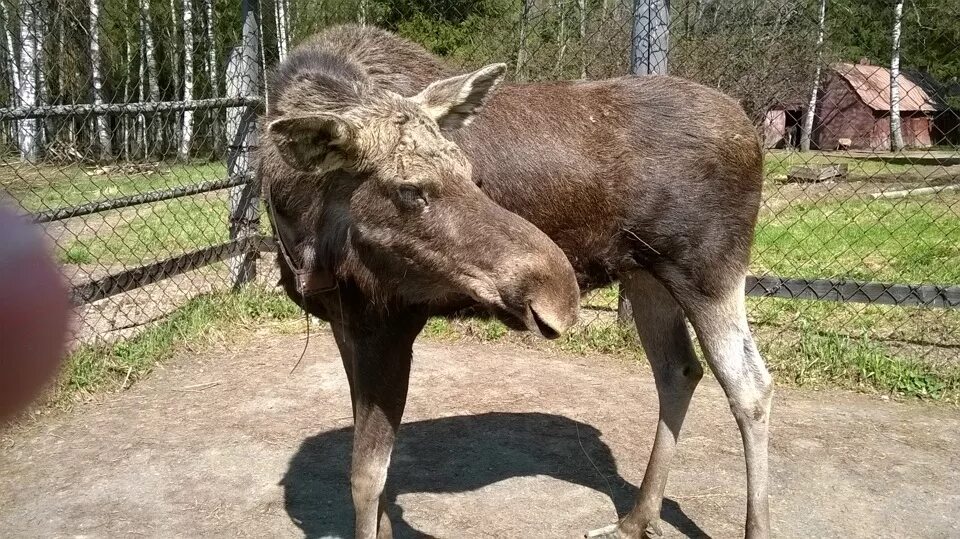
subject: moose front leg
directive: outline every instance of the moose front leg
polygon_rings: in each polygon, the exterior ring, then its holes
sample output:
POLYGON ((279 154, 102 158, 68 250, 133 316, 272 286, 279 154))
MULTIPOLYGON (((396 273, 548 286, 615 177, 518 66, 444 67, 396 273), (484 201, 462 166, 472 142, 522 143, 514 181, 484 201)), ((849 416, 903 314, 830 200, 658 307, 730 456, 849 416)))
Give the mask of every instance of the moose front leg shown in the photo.
POLYGON ((355 425, 351 472, 351 489, 355 512, 355 537, 359 539, 386 539, 392 537, 392 529, 385 510, 384 491, 392 450, 404 409, 408 387, 413 342, 425 322, 425 317, 409 313, 391 313, 390 317, 365 317, 350 324, 334 325, 334 330, 350 383, 355 425))

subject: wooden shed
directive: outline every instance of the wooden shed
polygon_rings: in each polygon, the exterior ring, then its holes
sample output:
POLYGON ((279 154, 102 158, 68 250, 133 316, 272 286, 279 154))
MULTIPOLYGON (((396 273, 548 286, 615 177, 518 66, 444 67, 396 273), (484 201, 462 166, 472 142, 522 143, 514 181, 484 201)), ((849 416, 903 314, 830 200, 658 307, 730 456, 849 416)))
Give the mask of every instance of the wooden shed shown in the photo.
MULTIPOLYGON (((833 150, 843 147, 868 150, 887 150, 890 146, 890 70, 861 61, 859 64, 842 63, 833 65, 826 75, 818 100, 811 143, 813 147, 824 150, 833 150)), ((926 148, 933 144, 934 120, 939 107, 923 88, 902 72, 898 78, 900 90, 900 105, 904 143, 909 147, 926 148)), ((764 137, 767 147, 796 146, 799 141, 799 122, 804 110, 794 105, 780 105, 770 108, 764 121, 764 137)))

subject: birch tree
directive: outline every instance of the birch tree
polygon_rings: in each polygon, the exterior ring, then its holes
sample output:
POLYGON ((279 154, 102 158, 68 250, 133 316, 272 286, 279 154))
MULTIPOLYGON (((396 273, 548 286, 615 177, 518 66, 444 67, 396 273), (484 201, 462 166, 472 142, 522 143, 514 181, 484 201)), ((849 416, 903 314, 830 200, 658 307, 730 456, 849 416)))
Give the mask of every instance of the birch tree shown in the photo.
MULTIPOLYGON (((140 0, 140 10, 141 55, 141 102, 144 98, 143 91, 144 80, 146 80, 149 88, 149 99, 153 102, 160 102, 160 96, 157 65, 149 0, 140 0), (147 77, 142 76, 144 64, 146 64, 147 77)), ((154 120, 150 122, 151 126, 146 125, 146 116, 141 113, 139 117, 144 130, 144 155, 153 155, 154 149, 159 147, 162 141, 162 125, 154 120), (151 143, 148 129, 155 125, 154 141, 151 143)))
POLYGON ((517 56, 516 76, 518 80, 523 80, 526 67, 527 57, 527 40, 529 32, 529 28, 531 13, 534 7, 535 0, 523 0, 523 4, 519 29, 519 42, 517 56))
POLYGON ((555 7, 559 17, 558 40, 559 45, 557 55, 557 59, 555 69, 555 74, 559 75, 562 74, 564 57, 567 49, 566 24, 566 4, 565 0, 557 0, 555 7))
MULTIPOLYGON (((193 71, 193 33, 192 28, 193 16, 192 0, 183 0, 183 46, 184 50, 183 63, 183 101, 191 101, 193 97, 194 76, 193 71)), ((192 134, 193 110, 185 110, 183 114, 182 125, 178 154, 180 159, 187 160, 190 156, 192 134)))
MULTIPOLYGON (((44 65, 46 38, 48 31, 48 10, 43 0, 38 0, 34 5, 36 21, 36 57, 35 61, 36 77, 36 105, 42 105, 47 103, 49 98, 46 76, 46 70, 44 65)), ((37 119, 37 145, 38 151, 42 151, 46 143, 47 119, 37 119)))
POLYGON ((890 129, 891 135, 890 139, 892 151, 899 151, 903 149, 904 145, 900 112, 900 90, 899 86, 900 64, 900 49, 901 27, 903 7, 903 0, 896 0, 894 8, 894 18, 892 34, 892 50, 890 74, 890 129))
POLYGON ((587 79, 587 53, 588 49, 587 44, 587 17, 586 8, 587 10, 586 0, 578 0, 579 24, 579 39, 581 50, 581 64, 580 79, 587 79))
POLYGON ((289 30, 288 21, 286 13, 287 11, 286 0, 274 0, 275 9, 276 31, 278 57, 280 61, 284 60, 287 54, 289 45, 289 30))
MULTIPOLYGON (((20 29, 21 45, 19 63, 20 82, 17 90, 18 102, 21 106, 35 106, 37 102, 37 71, 39 44, 38 40, 39 28, 39 0, 23 0, 20 5, 20 29)), ((35 119, 28 119, 19 121, 18 128, 18 145, 22 161, 33 162, 38 160, 40 156, 38 134, 39 121, 35 119)))
MULTIPOLYGON (((177 0, 170 0, 171 20, 171 41, 168 56, 171 62, 171 76, 173 88, 173 99, 178 100, 181 94, 179 48, 179 29, 180 25, 177 8, 177 0)), ((173 111, 171 119, 170 144, 167 148, 173 147, 179 149, 180 123, 180 112, 173 111)))
MULTIPOLYGON (((217 56, 217 45, 215 40, 214 23, 214 11, 213 0, 204 0, 206 15, 206 29, 207 45, 206 68, 207 77, 210 85, 211 98, 217 98, 220 96, 218 67, 217 56)), ((219 155, 222 149, 221 123, 220 118, 221 112, 218 110, 213 110, 211 120, 212 137, 214 141, 214 150, 219 155)))
MULTIPOLYGON (((100 0, 89 0, 89 18, 90 28, 89 32, 91 67, 92 90, 93 104, 98 105, 103 103, 103 69, 99 35, 100 31, 99 20, 100 0)), ((95 121, 100 153, 101 158, 108 159, 112 154, 110 131, 107 115, 98 114, 95 121)))
POLYGON ((819 11, 819 22, 817 42, 817 54, 813 86, 807 108, 804 116, 800 144, 800 150, 806 152, 810 150, 813 126, 820 84, 822 65, 822 54, 825 26, 826 0, 820 0, 819 11))
MULTIPOLYGON (((123 98, 125 103, 131 103, 131 74, 133 63, 133 58, 130 35, 129 24, 124 24, 123 29, 124 51, 124 62, 127 67, 124 77, 124 83, 123 98)), ((130 160, 133 152, 133 138, 132 134, 136 128, 131 122, 129 116, 123 114, 122 118, 123 134, 123 150, 125 159, 130 160)), ((130 9, 129 0, 124 0, 124 12, 125 16, 130 13, 130 9)))
MULTIPOLYGON (((0 6, 2 6, 2 13, 4 30, 5 34, 8 68, 10 75, 10 87, 11 93, 9 102, 11 107, 16 107, 20 105, 19 96, 21 89, 21 78, 19 68, 20 60, 17 55, 17 48, 15 47, 13 34, 10 29, 11 17, 8 3, 4 0, 0 0, 0 6)), ((19 130, 17 127, 17 122, 12 122, 12 127, 15 133, 12 138, 17 141, 17 145, 19 148, 19 130)))
MULTIPOLYGON (((144 31, 144 17, 141 10, 139 18, 140 37, 138 41, 138 76, 138 101, 143 104, 146 100, 147 72, 146 37, 144 31)), ((142 112, 137 114, 136 125, 135 129, 136 131, 137 144, 142 153, 141 155, 146 159, 150 154, 147 131, 146 116, 142 112)))

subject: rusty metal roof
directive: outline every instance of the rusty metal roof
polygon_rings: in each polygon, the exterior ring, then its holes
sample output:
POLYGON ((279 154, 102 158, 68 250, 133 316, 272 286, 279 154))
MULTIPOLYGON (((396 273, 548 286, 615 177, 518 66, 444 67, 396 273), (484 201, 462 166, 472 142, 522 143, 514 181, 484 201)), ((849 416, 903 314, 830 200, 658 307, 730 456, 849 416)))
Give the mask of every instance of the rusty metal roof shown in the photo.
MULTIPOLYGON (((891 107, 890 94, 890 71, 886 68, 880 66, 859 64, 839 63, 832 66, 834 71, 847 80, 858 94, 862 101, 876 111, 889 111, 891 107)), ((900 110, 905 112, 910 111, 918 111, 933 112, 938 110, 934 100, 928 95, 926 91, 901 73, 897 78, 900 89, 900 110)))

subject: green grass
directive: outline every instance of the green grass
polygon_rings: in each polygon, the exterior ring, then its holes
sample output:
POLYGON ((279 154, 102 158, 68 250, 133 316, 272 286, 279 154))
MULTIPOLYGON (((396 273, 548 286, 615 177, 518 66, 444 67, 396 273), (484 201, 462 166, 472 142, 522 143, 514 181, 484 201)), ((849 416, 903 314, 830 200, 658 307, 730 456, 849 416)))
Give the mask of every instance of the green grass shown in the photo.
POLYGON ((810 331, 786 338, 760 339, 760 349, 778 380, 805 387, 839 386, 855 389, 865 389, 907 396, 954 402, 960 401, 960 366, 954 363, 937 365, 898 355, 887 347, 863 337, 853 338, 832 333, 823 334, 810 331))
POLYGON ((900 159, 893 159, 887 160, 877 157, 867 159, 838 152, 810 152, 804 153, 788 150, 767 150, 765 157, 765 177, 771 181, 778 181, 785 178, 790 169, 795 166, 842 164, 848 164, 848 173, 851 178, 865 179, 881 175, 901 175, 905 174, 922 177, 927 176, 929 172, 936 165, 926 164, 922 159, 916 159, 911 162, 900 159))
POLYGON ((221 292, 196 297, 164 319, 131 339, 109 344, 84 345, 73 351, 67 359, 54 398, 54 402, 65 403, 78 396, 101 390, 118 388, 142 378, 158 364, 186 347, 196 347, 216 340, 229 339, 234 340, 244 333, 266 325, 302 319, 302 314, 295 305, 284 296, 256 287, 248 287, 236 293, 221 292))
POLYGON ((117 263, 135 264, 148 262, 223 242, 229 238, 226 193, 212 195, 180 198, 139 207, 134 215, 112 222, 93 236, 80 236, 59 245, 59 260, 69 263, 84 263, 71 258, 71 252, 86 252, 94 260, 104 264, 117 263))
MULTIPOLYGON (((82 218, 91 228, 74 236, 65 235, 57 246, 58 258, 64 264, 83 264, 95 262, 107 265, 118 263, 137 264, 227 241, 228 213, 225 190, 199 195, 86 216, 82 218)), ((34 212, 61 208, 114 198, 145 193, 226 178, 226 170, 223 163, 191 162, 176 164, 160 163, 157 172, 119 172, 111 174, 94 174, 95 169, 76 166, 12 166, 0 169, 0 186, 27 211, 34 212)))
MULTIPOLYGON (((960 365, 953 362, 931 363, 898 354, 888 347, 863 337, 853 337, 833 332, 819 333, 810 328, 798 331, 785 331, 781 328, 759 328, 755 333, 761 352, 778 382, 800 387, 834 387, 955 403, 960 401, 960 365)), ((582 355, 601 353, 632 360, 643 360, 643 353, 633 329, 615 322, 596 322, 576 328, 556 341, 546 342, 535 339, 528 334, 513 332, 496 320, 461 320, 431 319, 424 333, 425 338, 449 342, 464 339, 485 343, 508 342, 539 348, 552 347, 570 353, 582 355)))
POLYGON ((25 211, 34 212, 79 205, 85 203, 138 194, 226 178, 225 165, 221 163, 191 162, 178 164, 162 164, 156 173, 137 172, 106 174, 94 174, 94 169, 75 165, 53 166, 42 166, 14 164, 0 168, 0 187, 19 203, 25 211))
POLYGON ((832 202, 819 204, 805 203, 795 204, 772 216, 765 216, 758 225, 753 257, 753 270, 759 273, 767 272, 792 277, 842 277, 852 279, 915 283, 960 283, 960 196, 950 196, 907 199, 832 202))

